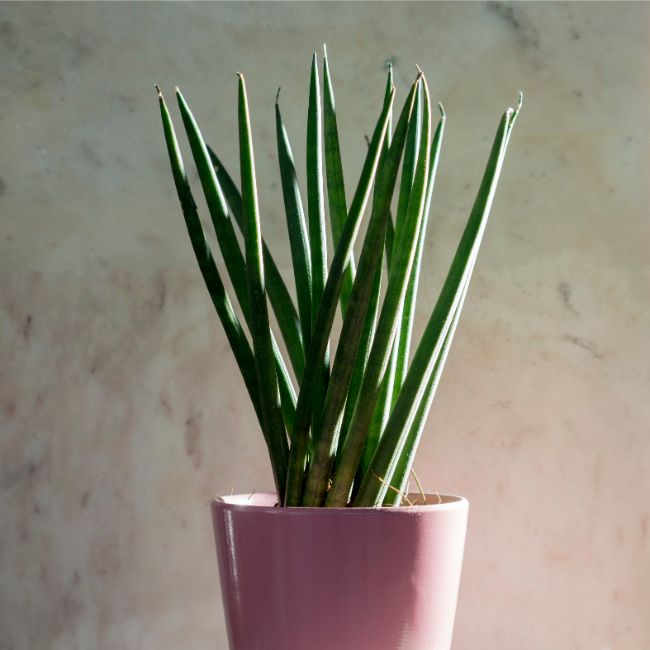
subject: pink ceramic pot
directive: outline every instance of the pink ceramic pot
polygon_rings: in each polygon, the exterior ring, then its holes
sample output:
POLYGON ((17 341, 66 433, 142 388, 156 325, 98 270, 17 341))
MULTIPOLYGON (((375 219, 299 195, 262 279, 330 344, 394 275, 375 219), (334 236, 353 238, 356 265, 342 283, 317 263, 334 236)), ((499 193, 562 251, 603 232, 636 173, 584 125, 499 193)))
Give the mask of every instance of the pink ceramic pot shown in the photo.
POLYGON ((428 495, 426 505, 395 508, 277 508, 274 493, 220 497, 211 503, 226 620, 231 650, 450 650, 459 584, 469 503, 461 497, 428 495))

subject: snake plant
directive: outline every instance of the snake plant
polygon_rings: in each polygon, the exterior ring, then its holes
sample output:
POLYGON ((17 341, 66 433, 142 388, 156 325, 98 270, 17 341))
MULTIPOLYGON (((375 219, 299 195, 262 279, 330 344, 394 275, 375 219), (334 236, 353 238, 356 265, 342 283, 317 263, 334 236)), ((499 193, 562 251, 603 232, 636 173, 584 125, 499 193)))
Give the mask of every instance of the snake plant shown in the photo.
POLYGON ((280 506, 398 506, 405 498, 412 464, 458 321, 486 225, 510 136, 522 102, 502 115, 471 213, 441 290, 419 342, 412 353, 412 332, 424 243, 446 119, 442 106, 435 126, 426 78, 419 68, 393 129, 392 117, 395 92, 390 66, 382 104, 351 201, 347 203, 333 88, 325 50, 322 93, 316 54, 312 59, 307 116, 306 159, 306 211, 288 135, 276 96, 275 113, 279 168, 293 270, 295 302, 261 233, 262 214, 256 188, 255 163, 245 80, 238 72, 238 126, 241 182, 240 189, 204 137, 182 93, 176 89, 180 114, 233 295, 227 291, 198 213, 171 118, 160 89, 156 86, 174 182, 197 263, 233 351, 268 448, 280 506), (367 212, 367 222, 358 260, 353 247, 367 212), (338 308, 342 318, 340 334, 333 340, 332 326, 338 308), (334 253, 328 264, 328 236, 334 253), (270 304, 278 327, 271 326, 270 304))

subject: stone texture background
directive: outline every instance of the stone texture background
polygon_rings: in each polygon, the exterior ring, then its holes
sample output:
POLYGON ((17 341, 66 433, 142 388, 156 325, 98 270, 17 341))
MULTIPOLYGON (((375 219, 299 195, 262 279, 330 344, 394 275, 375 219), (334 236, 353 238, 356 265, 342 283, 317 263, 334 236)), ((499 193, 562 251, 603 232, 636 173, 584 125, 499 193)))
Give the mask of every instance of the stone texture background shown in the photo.
POLYGON ((278 178, 273 115, 276 85, 300 170, 304 169, 303 143, 310 54, 327 41, 332 65, 349 191, 356 180, 383 90, 385 61, 394 61, 399 99, 403 97, 417 61, 427 73, 434 99, 444 102, 449 118, 426 250, 417 327, 420 332, 469 210, 500 114, 522 88, 526 94, 465 312, 416 465, 426 488, 465 495, 473 505, 454 643, 455 650, 640 650, 650 647, 650 414, 648 154, 649 5, 640 3, 406 4, 4 4, 0 6, 0 554, 0 649, 225 649, 226 644, 207 502, 217 492, 262 490, 272 484, 264 447, 228 346, 198 274, 174 194, 152 84, 158 81, 171 99, 174 85, 180 84, 205 132, 232 167, 237 169, 235 69, 246 73, 252 107, 264 231, 287 279, 291 277, 278 178))

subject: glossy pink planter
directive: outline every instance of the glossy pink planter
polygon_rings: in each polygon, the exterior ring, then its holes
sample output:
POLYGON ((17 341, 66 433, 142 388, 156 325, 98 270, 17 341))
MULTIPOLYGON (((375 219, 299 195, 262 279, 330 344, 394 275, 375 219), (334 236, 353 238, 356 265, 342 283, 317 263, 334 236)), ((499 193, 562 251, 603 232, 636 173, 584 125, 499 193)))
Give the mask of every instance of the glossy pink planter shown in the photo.
POLYGON ((467 523, 468 501, 459 497, 428 495, 427 505, 395 508, 277 508, 275 494, 222 496, 211 503, 226 620, 231 650, 450 650, 467 523))

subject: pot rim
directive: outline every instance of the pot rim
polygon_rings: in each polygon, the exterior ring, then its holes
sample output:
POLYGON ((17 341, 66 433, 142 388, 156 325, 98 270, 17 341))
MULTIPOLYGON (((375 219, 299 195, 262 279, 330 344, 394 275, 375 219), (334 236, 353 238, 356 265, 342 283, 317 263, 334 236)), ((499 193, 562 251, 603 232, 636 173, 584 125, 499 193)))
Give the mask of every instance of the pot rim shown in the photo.
MULTIPOLYGON (((392 506, 368 507, 314 507, 304 506, 280 507, 268 504, 277 500, 276 492, 251 492, 253 493, 223 495, 215 497, 211 500, 212 507, 227 510, 246 511, 254 511, 258 513, 272 513, 278 515, 292 516, 318 513, 323 516, 332 515, 346 515, 378 513, 395 515, 424 512, 435 512, 453 510, 463 510, 469 508, 469 501, 464 497, 456 495, 433 493, 424 493, 427 500, 426 504, 403 505, 398 507, 392 506)), ((421 499, 422 495, 418 493, 410 493, 410 495, 421 499)))

